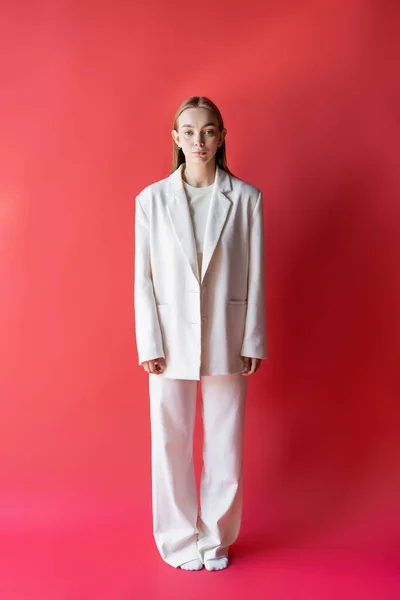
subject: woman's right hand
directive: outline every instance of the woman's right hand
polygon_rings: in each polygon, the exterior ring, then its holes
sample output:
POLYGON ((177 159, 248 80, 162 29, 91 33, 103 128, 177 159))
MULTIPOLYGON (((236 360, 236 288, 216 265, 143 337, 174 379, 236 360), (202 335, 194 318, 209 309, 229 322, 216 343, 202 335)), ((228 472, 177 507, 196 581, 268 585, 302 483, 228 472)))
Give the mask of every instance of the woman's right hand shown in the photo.
POLYGON ((164 356, 159 358, 147 361, 145 361, 141 364, 146 372, 153 374, 162 374, 166 367, 166 362, 164 356))

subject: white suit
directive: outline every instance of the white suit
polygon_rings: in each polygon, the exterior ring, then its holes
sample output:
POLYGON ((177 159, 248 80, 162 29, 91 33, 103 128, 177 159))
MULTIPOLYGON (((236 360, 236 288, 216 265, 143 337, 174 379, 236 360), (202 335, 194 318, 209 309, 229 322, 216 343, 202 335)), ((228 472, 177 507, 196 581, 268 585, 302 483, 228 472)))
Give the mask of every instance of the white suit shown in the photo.
POLYGON ((190 212, 182 180, 182 164, 170 176, 143 189, 136 198, 135 237, 135 308, 136 334, 139 363, 160 357, 166 357, 166 368, 162 376, 169 378, 200 380, 200 375, 222 375, 240 372, 243 368, 242 356, 267 358, 265 301, 264 294, 264 248, 262 192, 252 185, 230 175, 217 165, 213 191, 206 227, 203 252, 202 273, 198 273, 197 253, 190 212))
POLYGON ((242 506, 242 452, 247 378, 240 374, 244 366, 241 356, 267 358, 263 255, 264 250, 262 193, 255 187, 232 176, 217 166, 204 236, 202 274, 198 273, 196 241, 188 202, 182 180, 182 165, 168 177, 145 188, 136 198, 135 243, 135 318, 139 363, 160 357, 166 357, 166 368, 162 375, 149 374, 150 409, 152 438, 152 482, 153 528, 156 544, 164 560, 175 567, 195 558, 205 560, 227 555, 229 546, 235 541, 239 532, 242 506), (198 379, 201 383, 204 441, 199 514, 193 464, 193 437, 198 379))

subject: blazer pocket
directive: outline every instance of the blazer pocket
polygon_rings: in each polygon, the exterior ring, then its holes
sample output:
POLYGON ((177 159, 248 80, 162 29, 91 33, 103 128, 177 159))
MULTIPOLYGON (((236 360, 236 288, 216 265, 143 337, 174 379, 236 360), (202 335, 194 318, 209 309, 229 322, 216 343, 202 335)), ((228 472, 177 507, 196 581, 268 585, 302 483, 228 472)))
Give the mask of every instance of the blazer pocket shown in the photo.
POLYGON ((156 304, 157 308, 163 308, 168 307, 171 305, 169 304, 156 304))
POLYGON ((247 300, 237 300, 231 299, 228 302, 230 303, 228 304, 241 305, 247 304, 247 300))

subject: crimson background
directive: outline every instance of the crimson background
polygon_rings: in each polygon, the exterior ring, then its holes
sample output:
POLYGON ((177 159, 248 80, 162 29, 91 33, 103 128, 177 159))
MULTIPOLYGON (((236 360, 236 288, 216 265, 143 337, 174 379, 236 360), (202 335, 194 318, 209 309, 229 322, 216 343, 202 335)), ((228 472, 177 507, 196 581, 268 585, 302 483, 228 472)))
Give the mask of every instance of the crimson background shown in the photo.
MULTIPOLYGON (((156 1, 3 1, 0 10, 1 91, 0 104, 0 322, 1 466, 0 529, 3 540, 0 567, 2 598, 200 598, 209 593, 240 599, 247 593, 253 598, 393 598, 399 595, 399 307, 399 166, 398 3, 387 1, 280 1, 206 4, 156 1), (160 560, 151 533, 150 441, 147 376, 137 364, 133 311, 134 198, 143 187, 170 174, 172 117, 180 102, 194 93, 210 96, 220 107, 226 123, 228 164, 235 174, 264 190, 265 244, 269 358, 249 381, 245 449, 245 498, 241 536, 232 549, 232 564, 224 573, 195 575, 172 569, 160 560)), ((201 427, 196 435, 196 470, 201 468, 201 427)))

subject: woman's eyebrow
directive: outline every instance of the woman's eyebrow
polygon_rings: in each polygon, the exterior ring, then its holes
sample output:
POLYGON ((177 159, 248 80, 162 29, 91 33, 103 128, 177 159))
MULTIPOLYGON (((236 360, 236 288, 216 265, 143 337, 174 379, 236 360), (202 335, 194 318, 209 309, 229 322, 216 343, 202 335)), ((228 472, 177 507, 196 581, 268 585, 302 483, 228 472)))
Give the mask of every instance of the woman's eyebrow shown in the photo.
MULTIPOLYGON (((206 123, 203 127, 203 128, 209 126, 215 126, 217 125, 213 122, 210 122, 206 123)), ((189 124, 185 124, 181 126, 183 127, 181 128, 188 127, 193 128, 194 126, 189 124)))

